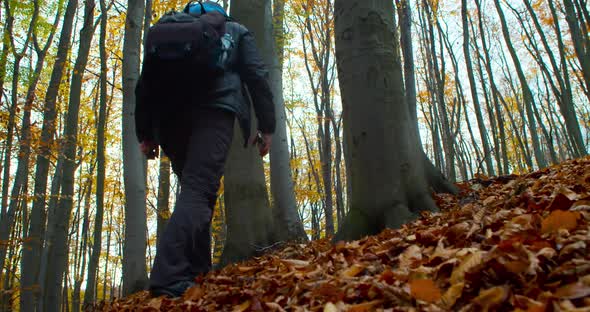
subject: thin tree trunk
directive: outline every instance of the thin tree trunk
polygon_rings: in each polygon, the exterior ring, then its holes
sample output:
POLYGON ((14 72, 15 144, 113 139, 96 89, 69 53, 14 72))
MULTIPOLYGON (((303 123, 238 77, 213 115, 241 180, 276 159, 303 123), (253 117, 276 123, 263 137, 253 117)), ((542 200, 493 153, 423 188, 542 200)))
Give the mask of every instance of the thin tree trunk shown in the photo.
POLYGON ((483 147, 483 151, 488 175, 494 175, 495 173, 492 160, 492 153, 488 139, 485 122, 484 122, 482 110, 480 104, 471 58, 469 32, 467 12, 467 0, 461 0, 461 10, 463 34, 463 48, 468 77, 469 78, 471 94, 479 130, 483 147))
POLYGON ((517 55, 511 41, 507 23, 504 14, 500 5, 499 0, 493 0, 500 19, 503 36, 512 59, 520 82, 524 105, 526 110, 529 130, 531 136, 534 154, 537 165, 541 168, 547 167, 547 165, 544 154, 542 152, 537 131, 537 126, 535 120, 533 109, 533 105, 535 105, 532 93, 517 55))
POLYGON ((96 205, 95 222, 93 234, 93 244, 87 270, 87 279, 83 302, 84 308, 89 307, 95 300, 96 286, 96 278, 102 243, 102 233, 104 210, 104 195, 106 168, 105 145, 105 138, 107 114, 107 81, 108 63, 106 47, 106 40, 108 17, 108 12, 105 0, 100 0, 100 9, 101 13, 100 20, 100 35, 99 39, 100 61, 100 91, 99 108, 97 128, 96 163, 97 168, 96 187, 96 205))
POLYGON ((582 75, 584 79, 587 89, 590 89, 590 38, 587 30, 582 32, 582 27, 584 26, 583 21, 579 20, 576 16, 575 8, 572 0, 563 0, 563 6, 565 10, 566 20, 570 30, 571 36, 578 61, 580 62, 582 75))
POLYGON ((84 25, 80 33, 80 44, 71 82, 68 110, 64 132, 64 145, 63 150, 64 160, 61 193, 61 197, 56 211, 56 227, 53 231, 54 235, 47 244, 49 250, 48 257, 47 275, 45 277, 44 312, 59 311, 61 300, 61 284, 68 261, 68 248, 67 241, 71 209, 73 204, 74 184, 74 178, 76 167, 76 157, 78 130, 78 120, 80 108, 83 78, 87 63, 94 31, 93 24, 95 4, 93 0, 86 0, 85 4, 84 25))
POLYGON ((485 62, 484 62, 490 85, 492 90, 492 94, 494 109, 496 113, 495 117, 498 123, 500 138, 500 142, 502 150, 502 158, 504 171, 508 174, 510 165, 508 156, 506 140, 506 134, 504 120, 501 107, 499 101, 501 94, 496 86, 491 65, 491 59, 486 38, 486 33, 484 29, 482 9, 481 8, 481 0, 476 0, 475 2, 477 6, 478 18, 478 23, 480 31, 480 37, 482 44, 482 48, 485 58, 485 62))
POLYGON ((23 268, 21 280, 21 311, 33 311, 35 306, 40 302, 40 298, 42 283, 39 283, 39 275, 40 261, 43 243, 42 236, 45 230, 46 211, 45 209, 48 175, 50 163, 50 158, 56 121, 56 100, 61 82, 69 48, 74 18, 78 0, 69 0, 65 12, 63 24, 57 49, 56 58, 44 101, 43 123, 41 133, 39 148, 36 160, 34 193, 28 237, 23 248, 23 268))
POLYGON ((134 116, 135 104, 135 96, 134 91, 139 75, 140 48, 142 40, 142 28, 145 11, 145 2, 140 0, 128 0, 123 51, 124 60, 123 65, 123 116, 122 120, 123 136, 123 152, 125 196, 125 236, 123 254, 123 296, 146 288, 147 284, 146 251, 147 240, 146 236, 147 224, 145 195, 146 159, 140 152, 135 132, 134 116))
POLYGON ((269 7, 264 8, 263 29, 252 29, 264 43, 260 49, 262 57, 268 67, 270 78, 270 83, 274 98, 277 126, 273 138, 273 146, 270 152, 270 162, 271 192, 273 200, 274 233, 275 239, 280 241, 297 240, 307 240, 302 221, 299 218, 295 199, 294 186, 290 164, 290 156, 286 125, 286 115, 283 96, 282 67, 284 55, 284 31, 283 27, 284 13, 284 0, 275 1, 272 15, 269 7))

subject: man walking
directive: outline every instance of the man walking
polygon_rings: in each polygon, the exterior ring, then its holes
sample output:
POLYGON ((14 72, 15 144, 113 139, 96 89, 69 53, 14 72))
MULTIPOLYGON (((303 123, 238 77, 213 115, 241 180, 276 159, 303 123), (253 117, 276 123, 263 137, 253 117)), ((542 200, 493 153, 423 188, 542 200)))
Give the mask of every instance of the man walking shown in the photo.
MULTIPOLYGON (((157 155, 159 145, 170 159, 173 170, 180 180, 181 189, 172 215, 158 246, 150 278, 150 290, 153 296, 165 295, 178 298, 186 289, 194 285, 194 278, 209 271, 211 266, 210 226, 224 165, 231 145, 235 117, 242 129, 246 147, 248 142, 257 143, 262 157, 269 152, 275 125, 275 112, 268 80, 268 72, 257 50, 253 36, 242 24, 228 20, 225 24, 226 39, 230 40, 233 47, 225 62, 225 69, 221 75, 210 78, 207 89, 197 96, 186 97, 192 99, 174 109, 162 104, 157 106, 145 104, 155 99, 150 98, 151 87, 146 87, 141 78, 137 85, 136 129, 142 152, 151 159, 157 155), (250 98, 258 121, 256 140, 250 140, 250 98)), ((195 16, 215 11, 227 16, 223 8, 211 1, 189 4, 185 10, 195 16)), ((194 90, 185 90, 188 94, 194 90)))

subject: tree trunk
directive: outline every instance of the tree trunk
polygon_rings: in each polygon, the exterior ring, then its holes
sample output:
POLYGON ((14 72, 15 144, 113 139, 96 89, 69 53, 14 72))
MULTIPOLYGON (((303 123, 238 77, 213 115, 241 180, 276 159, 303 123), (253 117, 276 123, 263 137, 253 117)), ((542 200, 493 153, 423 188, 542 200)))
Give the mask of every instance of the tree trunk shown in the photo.
POLYGON ((56 58, 52 71, 44 102, 43 122, 38 153, 36 160, 34 194, 28 238, 23 249, 23 269, 21 283, 21 311, 34 311, 35 307, 40 303, 43 283, 39 282, 40 262, 43 245, 42 235, 45 231, 46 209, 45 211, 48 175, 50 164, 49 160, 51 153, 56 126, 56 102, 69 50, 74 18, 78 4, 78 0, 69 0, 66 9, 57 50, 56 58))
POLYGON ((590 38, 587 31, 582 31, 583 21, 579 21, 576 15, 575 8, 572 0, 563 0, 563 5, 565 10, 566 20, 570 30, 571 36, 576 54, 581 66, 581 70, 586 86, 586 88, 590 90, 590 38))
POLYGON ((295 198, 292 174, 290 165, 289 148, 286 126, 286 115, 283 96, 282 69, 284 31, 283 27, 284 1, 274 1, 275 12, 271 15, 270 2, 265 3, 263 20, 263 24, 257 23, 252 25, 250 30, 257 34, 257 41, 264 43, 260 47, 261 55, 268 67, 276 114, 276 130, 273 136, 273 145, 270 152, 270 163, 271 191, 273 202, 274 231, 275 239, 280 241, 299 240, 307 240, 303 225, 299 217, 295 198))
POLYGON ((145 2, 140 0, 128 0, 128 8, 126 20, 123 50, 123 116, 122 120, 123 134, 123 151, 125 198, 125 234, 123 254, 123 296, 145 289, 147 285, 146 252, 147 239, 146 234, 147 227, 146 206, 146 172, 145 157, 141 154, 135 132, 134 114, 135 106, 135 88, 139 75, 140 48, 142 40, 142 23, 144 18, 145 2))
POLYGON ((100 0, 100 9, 101 13, 100 20, 100 35, 99 39, 100 61, 100 89, 99 110, 97 128, 96 159, 97 172, 96 183, 96 205, 95 222, 93 234, 93 244, 90 258, 88 264, 86 288, 85 290, 83 304, 85 308, 89 306, 95 301, 96 286, 96 279, 102 244, 102 233, 104 210, 104 196, 106 167, 105 144, 105 138, 107 114, 107 86, 108 59, 106 48, 106 41, 108 17, 108 13, 105 0, 100 0))
POLYGON ((352 155, 351 160, 351 180, 353 192, 351 209, 335 239, 355 240, 364 235, 377 233, 385 227, 399 227, 414 218, 420 210, 435 210, 436 208, 429 192, 422 161, 416 161, 420 156, 418 145, 418 138, 403 93, 403 83, 401 66, 394 34, 393 5, 391 1, 335 0, 335 13, 336 53, 340 85, 343 100, 344 126, 349 129, 352 155), (365 33, 374 34, 369 40, 365 33), (379 148, 378 156, 372 151, 379 148))
MULTIPOLYGON (((17 166, 17 176, 14 183, 14 192, 17 188, 26 187, 27 183, 26 181, 29 170, 32 139, 31 134, 31 111, 35 97, 35 93, 45 61, 48 52, 53 42, 54 36, 61 18, 62 6, 60 6, 57 12, 54 24, 44 46, 41 48, 37 40, 37 36, 33 35, 35 49, 37 54, 37 60, 35 68, 27 93, 22 121, 20 145, 18 153, 19 157, 19 162, 17 166)), ((38 210, 32 209, 30 228, 27 228, 27 224, 24 224, 25 229, 23 235, 23 247, 22 251, 23 255, 21 266, 21 290, 20 303, 22 311, 30 311, 34 310, 35 301, 39 298, 35 297, 37 273, 39 268, 38 263, 40 255, 40 238, 44 213, 42 207, 38 210), (28 232, 32 232, 33 236, 28 232)), ((45 143, 41 141, 41 146, 45 143)))
MULTIPOLYGON (((227 241, 221 259, 221 266, 248 258, 256 254, 259 249, 268 246, 272 242, 273 219, 267 192, 262 160, 255 149, 249 146, 245 151, 240 138, 240 128, 236 122, 234 136, 226 164, 224 183, 225 190, 224 194, 227 220, 227 241)), ((255 38, 259 50, 263 51, 264 43, 265 16, 270 16, 271 5, 269 0, 244 0, 238 1, 232 0, 231 5, 232 16, 259 35, 255 38)), ((256 120, 252 112, 252 120, 255 125, 256 120)))
MULTIPOLYGON (((558 81, 560 88, 560 94, 555 94, 558 100, 560 111, 566 123, 566 129, 569 135, 572 144, 575 148, 577 157, 585 156, 587 153, 583 140, 582 134, 575 109, 569 75, 567 68, 562 71, 557 63, 557 61, 544 33, 536 14, 528 0, 525 0, 524 2, 533 20, 536 29, 540 37, 551 64, 555 76, 558 81)), ((560 33, 558 41, 559 50, 563 48, 563 41, 560 33)), ((560 50, 560 54, 563 55, 565 51, 560 50)), ((562 57, 562 63, 566 63, 562 57)), ((557 19, 554 23, 558 24, 557 19)), ((552 3, 549 4, 552 8, 552 3)))
POLYGON ((544 168, 548 166, 544 155, 542 152, 538 134, 537 131, 537 127, 532 106, 535 105, 532 93, 517 55, 511 41, 507 23, 500 5, 499 0, 494 0, 494 3, 499 16, 502 28, 502 32, 508 49, 513 61, 520 82, 524 105, 526 110, 529 129, 531 137, 535 159, 539 168, 544 168))
POLYGON ((478 23, 481 34, 480 36, 482 44, 484 56, 485 56, 485 62, 484 62, 490 85, 491 85, 493 102, 496 114, 496 119, 497 119, 500 137, 500 142, 502 150, 502 159, 504 171, 508 174, 510 166, 508 157, 504 119, 502 115, 502 110, 499 102, 502 95, 501 94, 496 86, 491 65, 491 60, 486 39, 481 8, 481 0, 476 0, 475 2, 477 6, 478 18, 478 23))
POLYGON ((53 232, 54 236, 47 242, 48 256, 47 272, 44 283, 44 312, 59 311, 61 302, 61 285, 68 261, 68 246, 67 242, 71 209, 73 204, 74 186, 74 179, 76 168, 76 155, 78 131, 78 120, 80 108, 83 78, 88 60, 94 29, 93 24, 95 4, 93 0, 86 0, 83 27, 80 33, 80 45, 72 76, 66 122, 64 130, 64 144, 63 151, 64 157, 62 183, 59 203, 55 213, 56 219, 56 226, 53 232))
POLYGON ((492 153, 487 135, 486 126, 484 122, 482 111, 479 100, 479 97, 477 93, 477 88, 471 58, 471 54, 469 45, 470 41, 467 12, 467 0, 461 0, 461 10, 463 33, 463 49, 467 70, 475 113, 482 142, 484 157, 487 169, 487 173, 490 175, 494 175, 495 173, 492 160, 492 153))

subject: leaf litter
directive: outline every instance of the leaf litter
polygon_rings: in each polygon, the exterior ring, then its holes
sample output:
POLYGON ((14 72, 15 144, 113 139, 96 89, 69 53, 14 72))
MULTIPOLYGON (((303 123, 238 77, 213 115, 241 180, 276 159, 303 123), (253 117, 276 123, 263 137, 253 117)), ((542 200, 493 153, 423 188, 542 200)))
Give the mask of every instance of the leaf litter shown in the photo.
POLYGON ((290 244, 281 250, 196 277, 197 284, 178 299, 151 298, 148 292, 141 292, 125 298, 95 304, 91 311, 321 311, 539 311, 590 311, 590 157, 585 157, 521 176, 514 175, 490 178, 479 176, 473 180, 456 184, 460 189, 459 195, 433 195, 442 212, 423 214, 421 218, 396 230, 387 229, 375 236, 369 236, 357 241, 332 243, 326 239, 303 244, 290 244))

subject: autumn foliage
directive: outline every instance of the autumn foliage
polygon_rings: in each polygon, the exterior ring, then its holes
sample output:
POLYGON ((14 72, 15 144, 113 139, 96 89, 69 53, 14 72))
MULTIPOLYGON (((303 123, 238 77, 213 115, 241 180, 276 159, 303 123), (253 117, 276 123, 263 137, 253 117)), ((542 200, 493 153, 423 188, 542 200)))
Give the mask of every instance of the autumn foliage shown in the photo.
POLYGON ((590 304, 590 156, 522 176, 484 177, 460 184, 460 195, 436 195, 442 213, 428 214, 399 230, 387 230, 378 235, 351 242, 332 244, 324 239, 305 245, 290 245, 279 251, 196 278, 199 286, 190 289, 179 299, 152 298, 145 292, 113 302, 104 302, 97 305, 94 311, 416 311, 444 311, 449 310, 472 311, 588 311, 581 308, 590 304))

